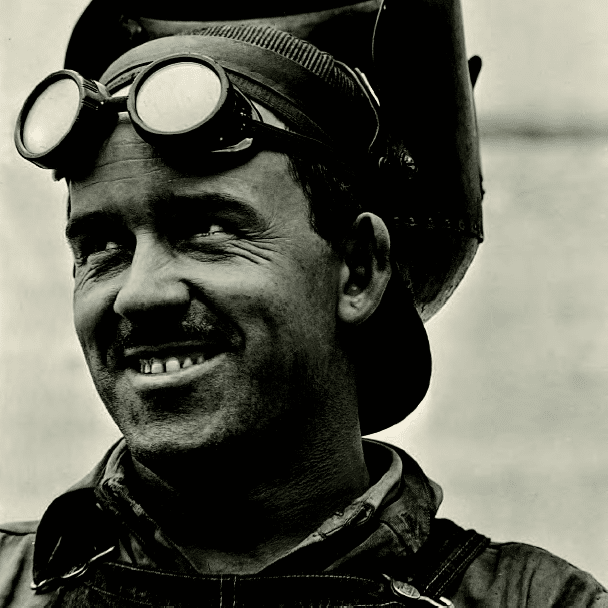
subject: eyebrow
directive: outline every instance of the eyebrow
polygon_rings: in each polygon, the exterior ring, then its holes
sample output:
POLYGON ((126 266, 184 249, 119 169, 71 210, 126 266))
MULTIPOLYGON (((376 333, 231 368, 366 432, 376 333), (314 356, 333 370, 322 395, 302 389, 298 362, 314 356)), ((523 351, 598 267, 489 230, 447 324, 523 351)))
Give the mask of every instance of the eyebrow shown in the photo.
POLYGON ((184 190, 172 193, 153 202, 154 210, 157 218, 171 222, 179 221, 181 217, 201 214, 218 215, 231 219, 240 219, 253 228, 261 229, 268 226, 268 221, 265 216, 252 206, 250 202, 233 195, 215 192, 211 193, 184 190))
POLYGON ((111 225, 116 226, 124 226, 124 222, 118 213, 106 210, 97 210, 92 212, 81 215, 71 216, 68 221, 65 230, 65 237, 69 242, 73 242, 83 235, 88 234, 102 227, 111 225))
MULTIPOLYGON (((254 229, 262 230, 268 226, 268 220, 247 201, 234 196, 221 193, 213 193, 182 190, 177 193, 160 194, 152 200, 150 204, 154 214, 154 223, 159 227, 174 225, 184 218, 190 218, 195 215, 218 215, 232 221, 241 220, 254 229)), ((69 218, 65 230, 65 236, 68 241, 72 242, 103 227, 126 227, 122 214, 116 210, 100 209, 78 215, 74 215, 69 218)))

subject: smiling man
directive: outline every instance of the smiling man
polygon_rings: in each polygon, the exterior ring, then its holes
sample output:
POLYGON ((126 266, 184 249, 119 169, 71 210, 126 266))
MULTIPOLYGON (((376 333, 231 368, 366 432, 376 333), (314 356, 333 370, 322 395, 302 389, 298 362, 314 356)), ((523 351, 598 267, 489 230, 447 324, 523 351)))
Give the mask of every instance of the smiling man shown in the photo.
MULTIPOLYGON (((425 275, 408 256, 390 187, 412 173, 412 158, 382 131, 378 103, 366 78, 300 38, 263 23, 193 26, 186 20, 191 31, 181 36, 154 36, 115 58, 96 82, 71 71, 57 72, 39 86, 25 104, 17 130, 17 146, 24 157, 65 177, 70 190, 66 234, 74 256, 74 323, 95 387, 123 436, 91 474, 51 504, 38 526, 16 524, 5 527, 0 542, 0 599, 9 606, 287 606, 410 605, 414 600, 437 606, 607 606, 608 594, 592 577, 540 549, 514 543, 501 545, 435 516, 443 493, 402 450, 361 437, 404 418, 424 397, 430 377, 430 352, 419 312, 445 299, 470 261, 467 236, 458 262, 449 236, 443 235, 445 264, 429 263, 425 275)), ((356 6, 366 15, 374 2, 356 6)))
POLYGON ((168 500, 150 510, 185 542, 201 541, 202 547, 187 553, 203 572, 255 572, 291 548, 334 511, 364 492, 370 483, 361 448, 352 368, 341 344, 339 325, 361 322, 374 311, 390 276, 388 235, 381 221, 370 214, 360 216, 355 231, 377 232, 379 257, 364 271, 349 264, 311 227, 307 199, 289 172, 288 160, 278 152, 262 151, 243 164, 214 173, 184 174, 166 165, 126 122, 120 125, 105 144, 92 173, 70 184, 71 211, 67 232, 75 257, 74 321, 96 388, 125 438, 135 473, 168 500), (243 514, 243 493, 250 497, 243 514), (221 495, 210 502, 208 492, 221 495))

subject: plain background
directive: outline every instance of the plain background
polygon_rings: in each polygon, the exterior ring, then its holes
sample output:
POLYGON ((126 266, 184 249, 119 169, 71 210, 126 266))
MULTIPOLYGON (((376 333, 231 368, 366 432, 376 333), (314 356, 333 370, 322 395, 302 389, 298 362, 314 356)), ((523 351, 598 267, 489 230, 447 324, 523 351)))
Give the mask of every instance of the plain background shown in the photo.
MULTIPOLYGON (((429 396, 409 419, 381 435, 418 457, 426 472, 443 486, 446 497, 440 513, 499 540, 518 540, 541 545, 607 581, 608 573, 608 142, 608 4, 603 0, 463 0, 468 52, 483 56, 484 65, 476 93, 482 136, 482 156, 487 194, 484 204, 486 240, 461 286, 445 308, 427 324, 434 355, 434 376, 429 396)), ((71 326, 71 261, 63 236, 65 187, 19 158, 12 145, 12 128, 21 103, 33 85, 61 65, 69 31, 88 2, 81 0, 2 0, 1 50, 0 307, 0 521, 38 518, 50 500, 86 473, 118 435, 93 389, 71 326)))

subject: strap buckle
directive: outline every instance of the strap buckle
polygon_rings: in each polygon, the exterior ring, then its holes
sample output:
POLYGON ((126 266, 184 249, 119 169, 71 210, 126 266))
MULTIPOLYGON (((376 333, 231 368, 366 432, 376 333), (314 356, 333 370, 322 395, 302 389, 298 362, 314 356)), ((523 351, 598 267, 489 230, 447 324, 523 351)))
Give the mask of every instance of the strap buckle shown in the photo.
POLYGON ((420 591, 413 586, 407 583, 393 579, 386 575, 382 575, 390 581, 391 589, 395 595, 408 598, 408 599, 424 601, 438 608, 443 608, 454 607, 454 605, 448 598, 441 596, 438 598, 432 598, 421 594, 420 591))

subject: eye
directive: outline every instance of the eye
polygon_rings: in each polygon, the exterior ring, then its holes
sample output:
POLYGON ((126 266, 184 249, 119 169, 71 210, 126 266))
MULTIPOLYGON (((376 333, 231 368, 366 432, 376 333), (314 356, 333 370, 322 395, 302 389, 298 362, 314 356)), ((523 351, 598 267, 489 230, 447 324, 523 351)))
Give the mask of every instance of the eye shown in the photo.
POLYGON ((121 245, 114 241, 107 241, 104 246, 100 247, 97 251, 101 251, 108 252, 115 251, 121 248, 121 245))
POLYGON ((187 232, 189 233, 183 241, 184 243, 188 242, 195 246, 211 246, 220 245, 226 241, 232 239, 235 235, 235 230, 222 224, 210 221, 206 221, 198 224, 194 224, 187 232))
POLYGON ((209 224, 206 231, 202 232, 195 233, 193 236, 194 239, 205 238, 210 237, 221 234, 226 234, 226 230, 222 226, 218 224, 209 224))
POLYGON ((112 254, 123 250, 124 247, 116 241, 110 240, 101 239, 89 244, 88 251, 85 251, 86 255, 90 256, 98 254, 112 254))
POLYGON ((127 247, 119 241, 106 238, 87 238, 79 242, 75 250, 75 256, 79 265, 90 263, 103 263, 123 254, 127 251, 127 247))

